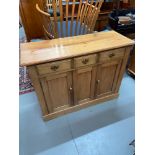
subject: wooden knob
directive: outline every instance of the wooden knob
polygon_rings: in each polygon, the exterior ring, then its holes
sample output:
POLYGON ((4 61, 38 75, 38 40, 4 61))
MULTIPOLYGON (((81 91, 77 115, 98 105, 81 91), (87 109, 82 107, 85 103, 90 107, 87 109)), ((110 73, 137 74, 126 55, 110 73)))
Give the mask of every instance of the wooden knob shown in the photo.
POLYGON ((70 93, 74 93, 72 92, 73 90, 72 86, 71 88, 70 86, 69 91, 70 93))
POLYGON ((100 82, 100 80, 97 80, 97 84, 101 83, 100 82))
POLYGON ((111 58, 115 56, 115 55, 116 54, 112 53, 110 54, 109 55, 110 59, 111 58))
POLYGON ((87 64, 89 61, 89 59, 87 58, 85 59, 83 59, 82 62, 83 64, 87 64))
POLYGON ((51 69, 55 71, 60 67, 57 65, 53 65, 55 66, 51 66, 51 69))

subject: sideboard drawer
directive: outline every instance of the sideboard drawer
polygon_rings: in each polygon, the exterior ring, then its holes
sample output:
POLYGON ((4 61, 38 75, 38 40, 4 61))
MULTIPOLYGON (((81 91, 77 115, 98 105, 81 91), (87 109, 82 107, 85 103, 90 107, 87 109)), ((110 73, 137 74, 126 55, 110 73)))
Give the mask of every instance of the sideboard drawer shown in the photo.
POLYGON ((36 66, 39 74, 41 74, 39 75, 51 73, 63 71, 71 69, 71 60, 70 59, 68 60, 58 61, 44 64, 38 65, 36 66))
POLYGON ((89 65, 92 65, 96 63, 96 59, 97 55, 95 54, 92 55, 84 56, 76 58, 74 58, 74 64, 75 68, 81 67, 89 65))
POLYGON ((121 49, 116 49, 105 52, 100 53, 99 56, 99 62, 101 62, 105 61, 119 58, 123 58, 124 54, 124 48, 119 48, 121 49))

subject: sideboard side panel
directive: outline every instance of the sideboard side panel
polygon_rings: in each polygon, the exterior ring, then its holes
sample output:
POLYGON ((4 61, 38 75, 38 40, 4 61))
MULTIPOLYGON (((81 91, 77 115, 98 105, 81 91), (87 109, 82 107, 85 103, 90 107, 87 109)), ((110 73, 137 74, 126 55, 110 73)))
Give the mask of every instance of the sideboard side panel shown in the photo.
POLYGON ((132 46, 127 47, 125 48, 125 52, 122 64, 119 75, 116 87, 115 92, 118 92, 120 87, 120 86, 123 76, 124 73, 127 65, 127 63, 129 56, 132 46))
POLYGON ((34 87, 37 94, 38 99, 41 107, 43 116, 47 115, 48 113, 48 111, 44 96, 40 83, 38 77, 37 72, 35 66, 32 66, 28 67, 28 72, 34 87))

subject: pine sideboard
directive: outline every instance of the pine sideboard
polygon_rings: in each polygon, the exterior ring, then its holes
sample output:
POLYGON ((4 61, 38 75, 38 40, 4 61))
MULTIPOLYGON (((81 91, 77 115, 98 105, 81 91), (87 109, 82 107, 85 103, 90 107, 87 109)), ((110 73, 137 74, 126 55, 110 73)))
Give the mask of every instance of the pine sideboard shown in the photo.
POLYGON ((90 34, 78 36, 55 39, 38 42, 24 43, 20 45, 20 66, 27 66, 29 74, 36 92, 42 111, 43 119, 48 120, 70 112, 74 111, 112 99, 118 97, 119 88, 121 83, 122 78, 125 71, 128 58, 131 49, 134 43, 134 41, 123 36, 114 31, 107 32, 101 32, 90 34))

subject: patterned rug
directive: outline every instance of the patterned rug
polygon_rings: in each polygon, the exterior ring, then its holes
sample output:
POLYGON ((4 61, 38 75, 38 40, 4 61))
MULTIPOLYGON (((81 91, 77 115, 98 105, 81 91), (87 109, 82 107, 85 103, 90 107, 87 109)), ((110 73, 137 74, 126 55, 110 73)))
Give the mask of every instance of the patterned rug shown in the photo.
MULTIPOLYGON (((28 72, 26 67, 19 67, 19 92, 20 96, 22 94, 28 93, 34 91, 34 89, 30 79, 28 75, 28 72)), ((19 43, 22 43, 27 42, 24 29, 22 26, 19 28, 19 43)))
POLYGON ((31 81, 28 75, 28 71, 26 67, 19 67, 19 92, 20 96, 22 94, 28 93, 34 91, 34 89, 31 81))

